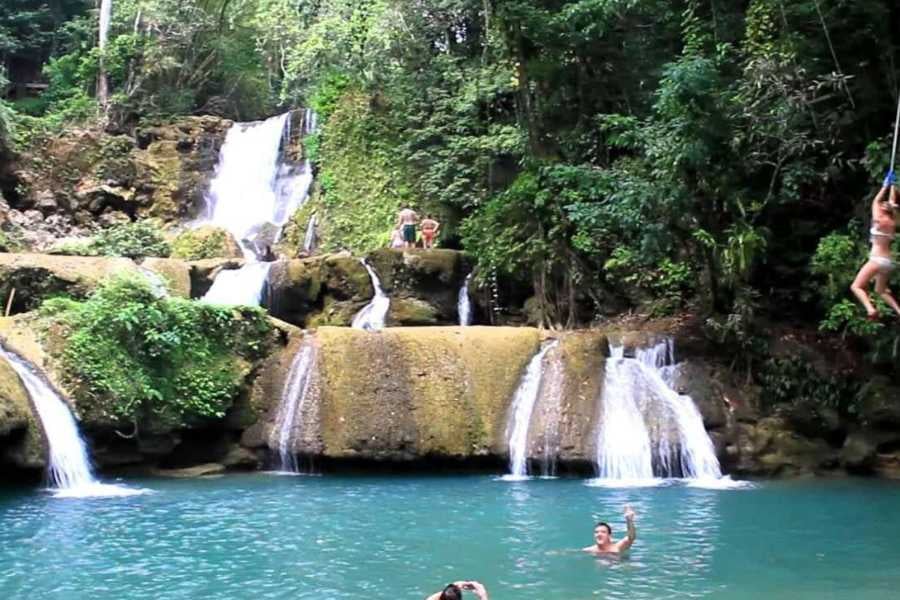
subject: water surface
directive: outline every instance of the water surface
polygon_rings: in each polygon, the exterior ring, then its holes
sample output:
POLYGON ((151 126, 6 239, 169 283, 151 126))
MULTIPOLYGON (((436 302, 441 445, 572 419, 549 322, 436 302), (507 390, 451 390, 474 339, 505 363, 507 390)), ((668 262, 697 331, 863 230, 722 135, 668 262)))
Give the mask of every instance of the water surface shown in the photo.
POLYGON ((887 598, 900 588, 900 485, 863 480, 763 483, 750 490, 709 490, 678 486, 620 489, 587 486, 583 480, 534 480, 510 483, 485 476, 449 477, 285 477, 255 474, 191 481, 143 480, 127 483, 155 491, 138 497, 63 500, 42 492, 21 489, 0 491, 0 598, 106 599, 135 598, 314 598, 318 599, 421 598, 453 579, 474 578, 486 583, 492 599, 683 598, 887 598), (625 531, 620 509, 628 501, 638 514, 638 539, 628 560, 597 559, 576 550, 590 543, 594 520, 610 520, 617 538, 625 531))

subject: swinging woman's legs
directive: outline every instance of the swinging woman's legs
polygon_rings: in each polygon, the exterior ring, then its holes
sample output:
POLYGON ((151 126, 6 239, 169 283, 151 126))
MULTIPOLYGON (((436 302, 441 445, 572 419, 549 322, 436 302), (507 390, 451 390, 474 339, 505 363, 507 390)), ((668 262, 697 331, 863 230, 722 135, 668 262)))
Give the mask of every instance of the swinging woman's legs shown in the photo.
POLYGON ((900 306, 888 287, 888 282, 891 269, 881 268, 876 276, 876 291, 883 300, 900 316, 900 306))
POLYGON ((880 268, 878 263, 870 259, 866 262, 857 275, 850 288, 853 293, 864 306, 869 318, 877 317, 877 310, 870 299, 866 289, 869 283, 878 273, 880 268))

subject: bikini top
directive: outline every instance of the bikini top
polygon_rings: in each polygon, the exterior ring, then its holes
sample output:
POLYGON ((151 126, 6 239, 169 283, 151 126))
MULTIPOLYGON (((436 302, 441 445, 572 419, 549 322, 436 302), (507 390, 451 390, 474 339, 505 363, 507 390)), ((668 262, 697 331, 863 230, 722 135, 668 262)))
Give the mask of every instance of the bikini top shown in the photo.
POLYGON ((876 227, 873 226, 870 231, 871 236, 876 237, 880 237, 888 240, 892 240, 896 237, 894 233, 883 232, 879 231, 876 227))

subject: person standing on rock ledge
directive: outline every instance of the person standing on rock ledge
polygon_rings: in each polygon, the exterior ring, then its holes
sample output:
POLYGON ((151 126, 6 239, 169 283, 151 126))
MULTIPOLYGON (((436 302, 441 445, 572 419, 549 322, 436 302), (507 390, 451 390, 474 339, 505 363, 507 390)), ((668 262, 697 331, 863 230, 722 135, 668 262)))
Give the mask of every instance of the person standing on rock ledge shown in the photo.
POLYGON ((425 600, 462 600, 462 590, 470 591, 480 600, 489 600, 487 591, 483 585, 476 581, 458 581, 448 585, 440 592, 431 595, 425 600))
POLYGON ((616 542, 612 542, 612 531, 610 525, 605 522, 600 522, 595 526, 594 533, 595 544, 584 548, 583 551, 596 555, 617 554, 622 554, 629 550, 636 538, 636 529, 634 524, 635 514, 629 505, 625 505, 624 517, 626 521, 627 533, 626 537, 616 542))
POLYGON ((416 224, 418 221, 418 215, 411 208, 404 208, 399 212, 397 220, 397 226, 401 228, 405 248, 414 248, 416 241, 416 224))
POLYGON ((429 213, 421 222, 420 225, 422 235, 423 247, 425 249, 432 249, 434 241, 440 227, 440 223, 434 219, 429 213))

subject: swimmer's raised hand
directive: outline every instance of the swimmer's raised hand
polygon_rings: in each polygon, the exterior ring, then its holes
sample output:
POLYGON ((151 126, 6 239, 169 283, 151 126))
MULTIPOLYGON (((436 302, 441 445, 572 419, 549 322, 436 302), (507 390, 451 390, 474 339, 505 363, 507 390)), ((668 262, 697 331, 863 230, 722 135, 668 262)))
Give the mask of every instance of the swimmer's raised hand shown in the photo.
POLYGON ((626 520, 627 521, 631 521, 635 518, 635 514, 633 510, 630 505, 626 504, 625 507, 624 512, 624 516, 626 520))

